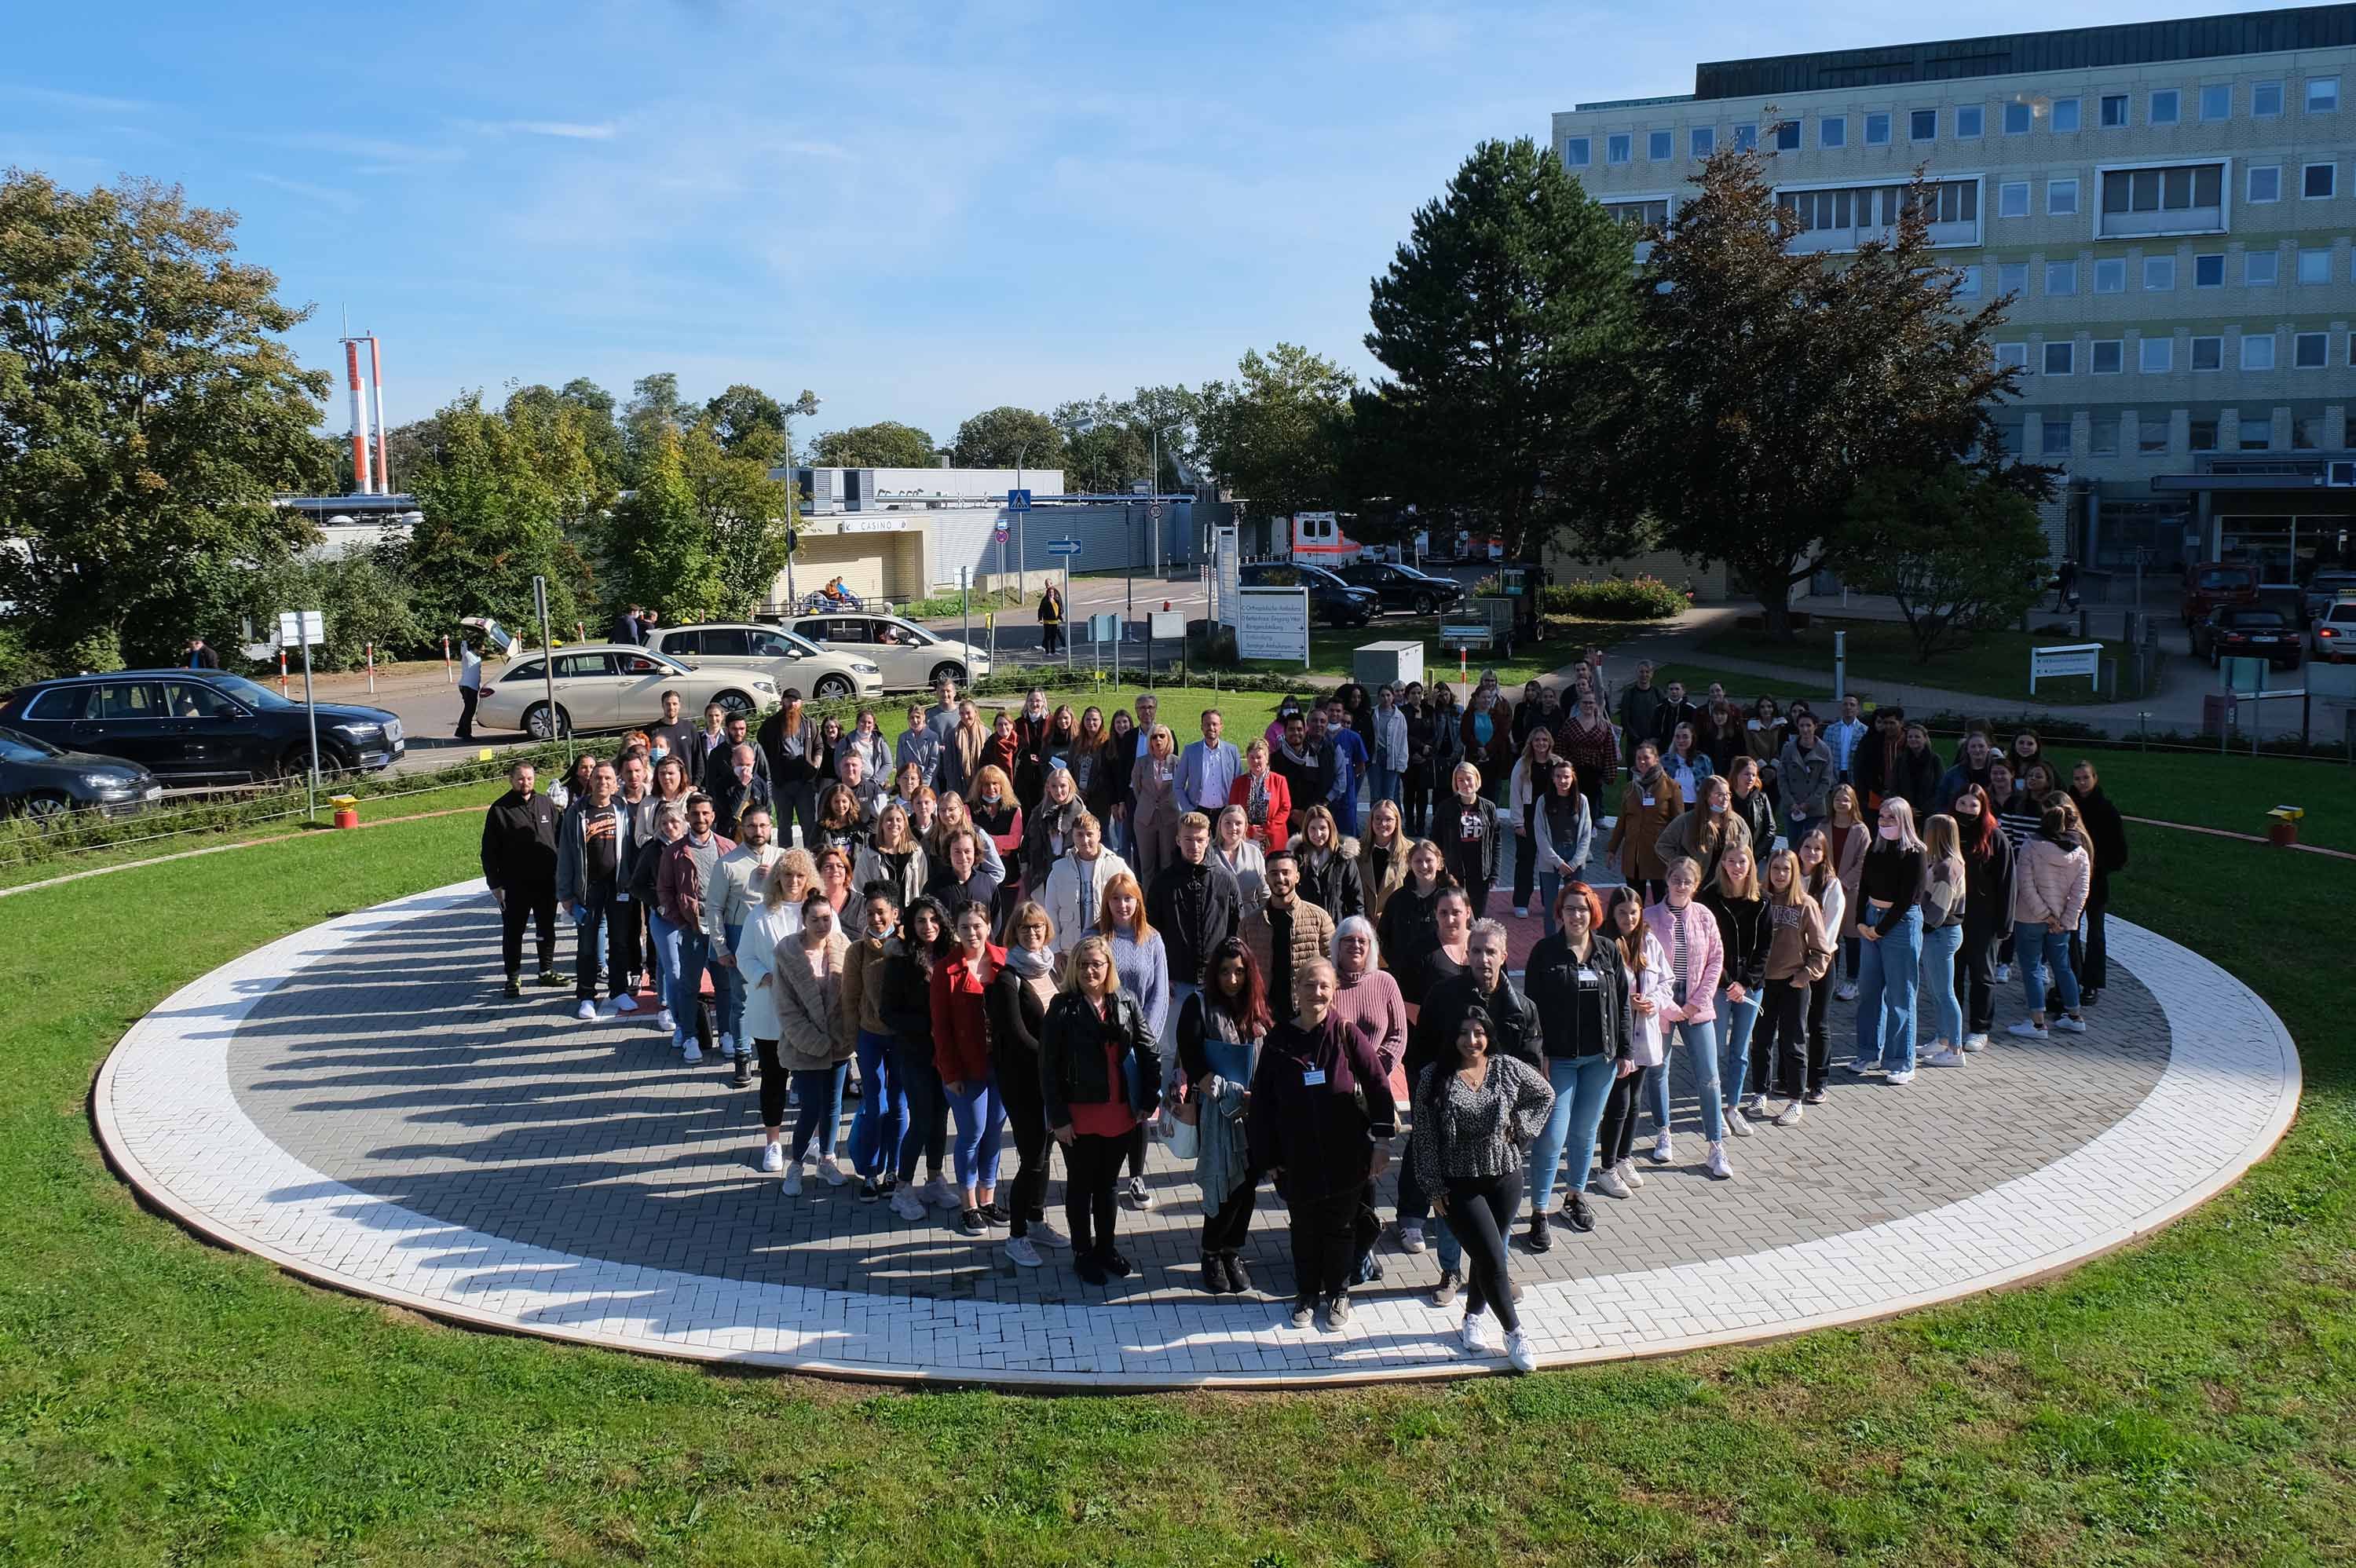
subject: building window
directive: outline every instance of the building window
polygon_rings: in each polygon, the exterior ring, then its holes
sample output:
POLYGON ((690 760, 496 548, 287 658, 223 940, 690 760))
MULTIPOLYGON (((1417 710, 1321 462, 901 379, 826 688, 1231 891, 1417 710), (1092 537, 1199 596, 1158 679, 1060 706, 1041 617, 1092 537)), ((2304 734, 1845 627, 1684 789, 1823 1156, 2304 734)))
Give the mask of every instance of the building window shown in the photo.
POLYGON ((2318 163, 2304 165, 2302 172, 2302 197, 2308 199, 2329 198, 2336 195, 2336 163, 2318 163))
POLYGON ((2123 258, 2097 260, 2094 265, 2094 292, 2097 293, 2124 293, 2126 283, 2126 263, 2123 258))
POLYGON ((1715 127, 1693 127, 1689 133, 1689 152, 1695 158, 1707 158, 1715 152, 1715 127))
POLYGON ((2251 112, 2254 117, 2268 118, 2280 116, 2283 111, 2284 96, 2284 84, 2280 80, 2254 82, 2251 91, 2251 112))
POLYGON ((1994 346, 1997 362, 1999 368, 2010 368, 2026 369, 2029 363, 2028 345, 2021 343, 1999 343, 1994 346))
POLYGON ((2230 84, 2210 84, 2201 87, 2199 97, 2199 117, 2203 122, 2218 122, 2229 119, 2232 112, 2232 88, 2230 84))
POLYGON ((1832 149, 1844 147, 1847 144, 1847 116, 1834 115, 1822 117, 1819 122, 1819 144, 1821 148, 1832 149))
POLYGON ((1910 112, 1910 139, 1916 143, 1935 141, 1938 114, 1936 109, 1918 109, 1910 112))
POLYGON ((1758 144, 1758 125, 1754 123, 1737 123, 1733 131, 1733 145, 1738 151, 1746 152, 1755 151, 1758 144))
POLYGON ((2121 421, 2119 416, 2096 417, 2090 421, 2090 453, 2094 455, 2112 455, 2117 453, 2121 421))
POLYGON ((2143 288, 2147 292, 2171 292, 2176 286, 2176 259, 2171 256, 2154 256, 2143 258, 2143 288))
POLYGON ((2238 422, 2237 443, 2241 451, 2268 451, 2272 444, 2272 422, 2270 410, 2244 410, 2238 422))
POLYGON ((2031 128, 2034 117, 2031 104, 2026 101, 2014 100, 2002 105, 2002 129, 2007 135, 2027 133, 2031 128))
POLYGON ((2028 283, 2028 263, 1999 263, 1998 268, 1998 291, 2000 294, 2017 297, 2025 295, 2028 283))
POLYGON ((2314 113, 2336 112, 2340 105, 2340 81, 2337 76, 2308 78, 2305 83, 2304 101, 2307 112, 2314 113))
POLYGON ((1955 135, 1960 139, 1976 139, 1984 135, 1985 115, 1985 105, 1958 105, 1954 112, 1955 135))
POLYGON ((2146 336, 2139 341, 2139 371, 2147 374, 2161 374, 2172 371, 2173 338, 2169 336, 2146 336))
POLYGON ((2281 168, 2279 165, 2252 165, 2248 170, 2246 199, 2254 204, 2271 203, 2279 200, 2281 189, 2281 168))
POLYGON ((2101 176, 2103 221, 2097 232, 2111 236, 2196 229, 2222 229, 2222 164, 2211 162, 2159 167, 2104 170, 2101 176))
POLYGON ((1976 298, 1980 295, 1983 285, 1983 270, 1980 265, 1973 264, 1958 268, 1957 297, 1976 298))
POLYGON ((2053 100, 2049 112, 2050 129, 2056 133, 2074 133, 2081 129, 2082 101, 2076 98, 2053 100))
POLYGON ((2040 455, 2050 457, 2070 455, 2072 444, 2072 422, 2067 416, 2048 416, 2040 421, 2040 455))
POLYGON ((2042 367, 2045 375, 2067 375, 2074 372, 2074 341, 2049 342, 2043 345, 2042 367))
POLYGON ((2091 344, 2090 372, 2095 374, 2116 374, 2123 370, 2124 340, 2096 340, 2091 344))
POLYGON ((2190 368, 2195 371, 2214 371, 2222 369, 2222 336, 2193 336, 2190 340, 2190 368))
POLYGON ((2169 448, 2169 420, 2165 414, 2149 413, 2137 416, 2137 451, 2143 453, 2165 453, 2169 448))
POLYGON ((2241 340, 2240 368, 2245 371, 2269 371, 2276 368, 2276 340, 2272 333, 2254 335, 2244 335, 2241 340))
POLYGON ((2253 251, 2244 253, 2244 286, 2258 287, 2271 287, 2278 283, 2279 252, 2272 251, 2253 251))
POLYGON ((2327 249, 2303 249, 2297 252, 2297 280, 2302 285, 2324 284, 2330 282, 2332 252, 2327 249))
POLYGON ((2324 416, 2318 412, 2295 412, 2291 423, 2292 445, 2295 450, 2319 450, 2322 447, 2324 432, 2324 416))
POLYGON ((2025 181, 2002 183, 1999 187, 1999 218, 2025 218, 2030 214, 2030 186, 2025 181))
POLYGON ((1674 157, 1674 141, 1673 133, 1667 130, 1655 130, 1648 133, 1648 146, 1647 156, 1649 161, 1665 161, 1674 157))
POLYGON ((1871 146, 1888 145, 1891 138, 1891 116, 1886 112, 1869 112, 1863 118, 1863 138, 1865 144, 1871 146))
POLYGON ((2075 215, 2079 209, 2079 181, 2075 177, 2063 179, 2051 179, 2048 183, 2048 215, 2075 215))
POLYGON ((2302 369, 2329 368, 2329 332, 2297 333, 2294 339, 2294 368, 2302 369))
POLYGON ((2194 287, 2199 288, 2219 288, 2223 286, 2225 257, 2221 253, 2195 255, 2194 287))
POLYGON ((2189 443, 2190 450, 2197 452, 2214 452, 2219 448, 2219 422, 2214 416, 2203 418, 2193 418, 2189 424, 2190 438, 2189 443))
POLYGON ((2099 110, 2101 126, 2104 128, 2121 128, 2129 124, 2129 100, 2126 94, 2108 94, 2101 96, 2099 110))
POLYGON ((1616 133, 1607 136, 1607 162, 1613 165, 1624 165, 1631 163, 1633 155, 1633 135, 1629 133, 1616 133))
POLYGON ((2177 89, 2154 90, 2148 98, 2147 123, 2153 126, 2177 124, 2180 119, 2180 93, 2177 89))
POLYGON ((1590 166, 1591 160, 1591 139, 1587 137, 1566 138, 1563 154, 1564 161, 1567 166, 1576 168, 1590 166))
POLYGON ((1798 120, 1789 120, 1779 123, 1774 128, 1774 147, 1780 151, 1797 151, 1801 145, 1801 127, 1798 120))
POLYGON ((2072 296, 2077 293, 2077 264, 2072 262, 2047 263, 2044 273, 2044 293, 2050 296, 2072 296))

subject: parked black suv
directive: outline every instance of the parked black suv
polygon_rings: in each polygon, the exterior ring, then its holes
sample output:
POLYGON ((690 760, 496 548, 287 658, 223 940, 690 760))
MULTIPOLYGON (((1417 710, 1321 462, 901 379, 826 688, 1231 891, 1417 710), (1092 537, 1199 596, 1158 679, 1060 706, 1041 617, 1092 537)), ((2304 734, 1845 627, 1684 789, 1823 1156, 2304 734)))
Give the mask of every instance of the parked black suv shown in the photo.
MULTIPOLYGON (((305 773, 310 765, 309 728, 305 706, 243 677, 210 670, 167 669, 75 676, 21 687, 0 701, 0 722, 65 751, 90 752, 138 764, 175 783, 230 783, 305 773)), ((389 766, 406 752, 401 720, 390 711, 368 707, 317 704, 319 762, 324 772, 375 771, 389 766)))
POLYGON ((1378 601, 1374 591, 1351 586, 1328 569, 1305 563, 1272 561, 1243 565, 1238 571, 1239 587, 1307 587, 1312 618, 1338 625, 1355 627, 1366 625, 1376 613, 1378 601))
POLYGON ((1400 564, 1377 561, 1363 561, 1339 569, 1338 575, 1350 585, 1376 592, 1383 613, 1407 613, 1428 618, 1462 604, 1466 592, 1462 582, 1400 564))

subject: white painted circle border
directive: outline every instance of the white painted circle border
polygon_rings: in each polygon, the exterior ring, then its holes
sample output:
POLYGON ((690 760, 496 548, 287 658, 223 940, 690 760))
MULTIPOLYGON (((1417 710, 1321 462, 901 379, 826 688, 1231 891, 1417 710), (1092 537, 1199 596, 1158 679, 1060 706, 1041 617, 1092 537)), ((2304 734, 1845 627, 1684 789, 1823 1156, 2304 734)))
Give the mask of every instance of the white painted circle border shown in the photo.
MULTIPOLYGON (((251 1008, 290 974, 402 921, 484 898, 478 880, 408 897, 277 940, 190 983, 131 1028, 104 1061, 94 1089, 93 1117, 105 1157, 142 1198, 206 1239, 263 1257, 301 1278, 459 1324, 629 1351, 858 1379, 1074 1388, 1276 1387, 1449 1377, 1502 1367, 1458 1352, 1455 1315, 1410 1297, 1363 1296, 1344 1334, 1293 1331, 1275 1301, 1257 1315, 1233 1302, 1051 1306, 942 1301, 720 1279, 554 1252, 480 1232, 377 1199, 316 1171, 268 1139, 243 1112, 228 1078, 228 1046, 251 1008)), ((2124 1118, 2062 1159, 1969 1199, 1844 1234, 1713 1261, 1528 1285, 1522 1315, 1545 1366, 1563 1366, 1754 1341, 1848 1325, 2041 1277, 2141 1238, 2221 1192, 2269 1151, 2292 1123, 2302 1085, 2297 1050, 2278 1017, 2242 982, 2204 957, 2142 928, 2111 920, 2108 948, 2158 999, 2172 1035, 2169 1064, 2150 1093, 2124 1118)))

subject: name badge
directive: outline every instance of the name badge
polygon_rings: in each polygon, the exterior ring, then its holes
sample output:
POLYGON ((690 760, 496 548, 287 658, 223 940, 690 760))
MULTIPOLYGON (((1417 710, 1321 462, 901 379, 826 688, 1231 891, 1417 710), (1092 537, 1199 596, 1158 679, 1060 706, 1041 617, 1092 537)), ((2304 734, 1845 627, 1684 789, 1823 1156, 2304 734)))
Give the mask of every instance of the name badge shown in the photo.
POLYGON ((1653 795, 1647 795, 1642 798, 1642 805, 1646 808, 1653 808, 1655 805, 1655 799, 1653 795))
POLYGON ((1304 1072, 1302 1078, 1303 1085, 1307 1087, 1323 1086, 1327 1080, 1327 1076, 1323 1070, 1316 1069, 1310 1069, 1304 1072))
POLYGON ((1599 976, 1596 971, 1583 967, 1577 972, 1578 982, 1583 986, 1592 986, 1599 983, 1599 976))
POLYGON ((617 890, 614 895, 614 901, 618 902, 629 902, 629 894, 626 891, 617 890))

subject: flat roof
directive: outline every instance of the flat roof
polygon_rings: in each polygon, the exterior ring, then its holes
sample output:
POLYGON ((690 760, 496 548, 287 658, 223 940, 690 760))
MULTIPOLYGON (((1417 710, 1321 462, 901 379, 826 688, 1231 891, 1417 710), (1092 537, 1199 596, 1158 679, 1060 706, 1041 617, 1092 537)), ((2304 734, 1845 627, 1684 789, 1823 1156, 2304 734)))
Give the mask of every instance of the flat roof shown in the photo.
POLYGON ((2152 22, 2125 24, 1699 63, 1693 98, 1709 100, 1827 91, 2032 72, 2072 70, 2356 45, 2356 3, 2152 22))

